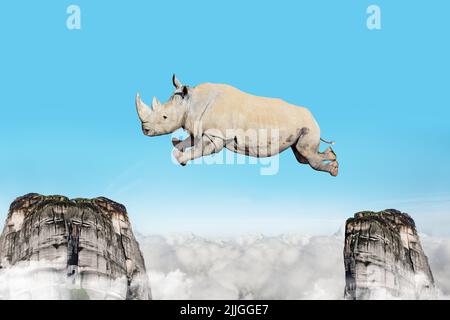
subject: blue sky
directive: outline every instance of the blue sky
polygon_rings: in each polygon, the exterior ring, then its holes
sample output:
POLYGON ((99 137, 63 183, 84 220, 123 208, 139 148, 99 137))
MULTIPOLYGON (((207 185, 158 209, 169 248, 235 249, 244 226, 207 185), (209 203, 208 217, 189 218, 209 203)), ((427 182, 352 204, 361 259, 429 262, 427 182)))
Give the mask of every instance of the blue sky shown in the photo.
POLYGON ((366 209, 396 208, 411 213, 422 232, 448 235, 450 231, 450 154, 450 125, 448 15, 450 4, 446 1, 257 1, 174 1, 165 2, 135 1, 60 1, 56 2, 4 1, 0 6, 0 151, 0 220, 4 219, 10 202, 16 197, 29 192, 84 197, 105 196, 126 204, 136 229, 145 233, 192 232, 201 234, 224 235, 247 232, 277 233, 300 232, 313 234, 334 232, 354 212, 366 209), (172 164, 170 136, 149 138, 142 135, 134 104, 134 95, 138 90, 148 103, 153 95, 164 102, 173 91, 170 78, 175 71, 182 82, 191 85, 207 82, 228 83, 253 94, 281 98, 291 103, 308 107, 321 125, 323 137, 337 141, 334 148, 340 162, 340 175, 336 178, 299 164, 290 151, 281 154, 278 175, 260 176, 258 165, 193 165, 181 167, 172 164), (375 31, 366 29, 366 9, 372 3, 381 7, 382 29, 375 31), (81 30, 68 30, 66 8, 72 3, 81 7, 81 30))

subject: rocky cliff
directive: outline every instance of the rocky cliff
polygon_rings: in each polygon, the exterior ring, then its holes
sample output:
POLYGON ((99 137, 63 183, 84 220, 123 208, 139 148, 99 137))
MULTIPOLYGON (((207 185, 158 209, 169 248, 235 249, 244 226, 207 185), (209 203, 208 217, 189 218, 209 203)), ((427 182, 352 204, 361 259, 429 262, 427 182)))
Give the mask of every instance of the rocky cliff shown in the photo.
POLYGON ((143 258, 131 228, 125 206, 105 198, 71 200, 62 196, 44 196, 36 194, 29 194, 17 199, 11 204, 4 229, 0 237, 0 299, 150 299, 150 291, 143 258))
POLYGON ((393 209, 389 209, 379 212, 367 211, 356 213, 353 218, 348 219, 346 223, 344 255, 344 259, 346 278, 345 299, 426 299, 433 298, 435 293, 433 277, 427 259, 421 246, 419 237, 413 220, 409 215, 393 209))

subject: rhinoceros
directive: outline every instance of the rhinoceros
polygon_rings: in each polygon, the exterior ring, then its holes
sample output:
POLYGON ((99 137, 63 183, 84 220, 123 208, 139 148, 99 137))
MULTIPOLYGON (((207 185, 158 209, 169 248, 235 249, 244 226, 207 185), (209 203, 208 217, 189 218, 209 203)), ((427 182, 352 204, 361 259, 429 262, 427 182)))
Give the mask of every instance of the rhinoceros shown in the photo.
POLYGON ((174 74, 172 80, 175 89, 173 94, 166 103, 162 104, 154 97, 150 108, 141 99, 138 92, 136 96, 136 108, 142 124, 143 133, 147 136, 156 136, 172 133, 182 127, 189 135, 185 140, 171 139, 174 146, 173 156, 182 165, 186 165, 188 161, 204 156, 219 152, 224 148, 240 154, 256 157, 268 157, 278 154, 290 147, 298 161, 303 164, 308 164, 315 170, 327 172, 334 176, 338 175, 338 163, 334 152, 330 146, 323 152, 319 151, 320 141, 334 144, 321 138, 319 126, 311 113, 308 109, 290 104, 280 99, 262 97, 249 94, 229 85, 221 84, 205 83, 192 87, 182 84, 174 74))

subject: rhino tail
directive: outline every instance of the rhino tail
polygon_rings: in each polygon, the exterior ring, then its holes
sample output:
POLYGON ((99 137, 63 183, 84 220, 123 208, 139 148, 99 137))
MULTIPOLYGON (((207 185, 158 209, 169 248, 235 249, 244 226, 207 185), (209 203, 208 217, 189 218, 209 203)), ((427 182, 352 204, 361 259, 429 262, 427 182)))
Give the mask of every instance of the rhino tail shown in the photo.
POLYGON ((328 141, 322 138, 320 138, 321 141, 328 144, 333 145, 335 144, 335 141, 328 141))

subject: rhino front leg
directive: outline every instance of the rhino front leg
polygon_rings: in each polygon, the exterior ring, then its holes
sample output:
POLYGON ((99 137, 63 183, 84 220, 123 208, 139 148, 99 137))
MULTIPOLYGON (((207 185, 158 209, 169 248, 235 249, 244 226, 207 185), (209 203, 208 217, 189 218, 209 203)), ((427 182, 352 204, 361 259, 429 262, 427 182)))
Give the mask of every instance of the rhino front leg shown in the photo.
POLYGON ((191 135, 182 141, 176 138, 172 138, 172 143, 175 148, 182 152, 184 152, 186 149, 191 147, 194 146, 195 142, 191 135))
POLYGON ((177 148, 172 152, 177 161, 182 165, 186 165, 188 161, 193 160, 200 157, 210 155, 219 152, 223 149, 224 143, 222 139, 218 137, 211 136, 204 134, 201 139, 195 142, 192 148, 188 150, 183 152, 177 148))

